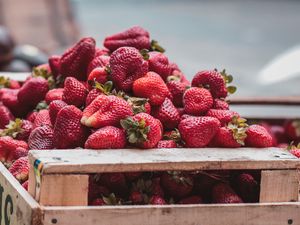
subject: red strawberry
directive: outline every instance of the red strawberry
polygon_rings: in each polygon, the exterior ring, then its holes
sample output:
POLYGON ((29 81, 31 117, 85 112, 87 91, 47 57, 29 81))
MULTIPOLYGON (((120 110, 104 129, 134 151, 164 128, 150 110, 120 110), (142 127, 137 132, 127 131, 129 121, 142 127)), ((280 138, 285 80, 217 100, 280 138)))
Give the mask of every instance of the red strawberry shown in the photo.
POLYGON ((28 146, 26 142, 24 141, 19 140, 15 140, 11 137, 7 136, 2 136, 4 137, 0 137, 0 161, 9 163, 25 155, 27 155, 28 151, 28 146))
POLYGON ((218 99, 214 99, 213 109, 229 110, 229 106, 227 102, 223 100, 218 99))
POLYGON ((45 125, 52 126, 51 119, 50 120, 49 110, 45 109, 41 110, 37 113, 37 114, 33 124, 33 129, 37 127, 39 127, 45 125))
POLYGON ((289 139, 293 141, 296 140, 300 140, 300 120, 288 120, 285 124, 284 126, 286 135, 287 135, 289 139))
POLYGON ((105 68, 109 63, 110 56, 106 55, 99 55, 101 56, 96 56, 90 63, 88 67, 87 73, 88 75, 96 68, 105 68))
POLYGON ((108 80, 109 73, 107 72, 107 68, 105 67, 98 67, 94 69, 89 73, 88 78, 89 89, 93 88, 92 87, 92 85, 95 81, 101 84, 105 84, 108 80))
POLYGON ((22 87, 20 89, 17 95, 18 99, 20 103, 28 105, 33 108, 41 101, 44 100, 45 96, 49 89, 48 83, 47 80, 41 77, 33 77, 26 81, 22 87))
MULTIPOLYGON (((121 47, 112 53, 110 59, 111 77, 113 82, 118 89, 125 91, 130 91, 132 88, 133 82, 137 79, 145 75, 148 71, 148 62, 144 60, 142 56, 139 51, 135 48, 131 47, 121 47)), ((143 96, 138 96, 141 97, 143 96)))
POLYGON ((62 88, 56 88, 58 89, 53 89, 47 92, 46 97, 45 95, 45 100, 48 105, 53 101, 56 100, 62 100, 63 96, 63 93, 64 89, 62 88))
POLYGON ((20 87, 20 85, 18 81, 14 80, 1 76, 0 77, 0 89, 4 88, 15 89, 19 89, 20 87))
POLYGON ((239 203, 243 203, 242 199, 238 196, 228 184, 223 183, 219 183, 214 186, 212 192, 213 203, 221 203, 226 204, 239 203))
POLYGON ((15 119, 13 115, 7 107, 3 105, 0 105, 0 129, 4 129, 6 126, 7 125, 8 125, 10 121, 15 119))
POLYGON ((259 125, 251 125, 247 130, 246 135, 247 133, 247 137, 245 141, 246 145, 246 146, 251 147, 259 147, 257 148, 272 147, 273 145, 273 139, 272 137, 265 128, 259 125))
POLYGON ((155 148, 162 137, 162 126, 161 122, 150 115, 145 113, 140 113, 138 114, 137 114, 132 117, 128 117, 120 122, 123 128, 126 130, 127 136, 129 143, 133 144, 144 149, 155 148))
POLYGON ((110 191, 104 186, 102 186, 99 184, 100 180, 99 174, 95 174, 97 175, 90 175, 89 178, 89 183, 88 198, 89 202, 93 201, 96 198, 102 198, 100 197, 105 196, 109 195, 110 191))
POLYGON ((59 100, 56 100, 52 101, 49 105, 49 114, 51 122, 51 124, 55 124, 56 118, 59 111, 66 106, 67 106, 67 103, 63 102, 65 101, 59 100))
MULTIPOLYGON (((183 83, 179 81, 173 80, 169 81, 166 84, 169 90, 173 97, 173 102, 176 107, 183 107, 183 95, 186 90, 186 88, 187 86, 183 83)), ((168 78, 169 80, 169 77, 168 78)))
POLYGON ((14 162, 9 169, 9 171, 18 181, 22 183, 23 182, 27 180, 28 180, 29 170, 29 162, 28 157, 21 157, 14 162))
POLYGON ((93 89, 89 92, 87 96, 85 105, 87 106, 91 104, 89 103, 92 103, 94 99, 96 99, 99 95, 103 94, 99 89, 95 88, 93 89))
POLYGON ((158 107, 154 107, 152 110, 152 115, 156 118, 160 120, 163 125, 165 129, 173 129, 177 127, 180 121, 180 117, 179 113, 177 109, 169 98, 165 98, 164 102, 158 107))
POLYGON ((106 186, 108 189, 117 194, 123 196, 128 193, 128 188, 125 177, 123 173, 104 173, 106 174, 101 174, 100 181, 101 184, 106 186))
POLYGON ((84 105, 85 104, 85 100, 87 96, 88 92, 87 88, 81 83, 76 79, 72 77, 67 77, 65 80, 64 85, 64 89, 62 99, 65 102, 70 105, 75 105, 76 107, 80 107, 84 105))
MULTIPOLYGON (((195 87, 204 87, 209 89, 211 93, 214 98, 223 98, 227 97, 227 93, 228 93, 226 86, 226 82, 222 75, 222 74, 215 70, 210 71, 206 70, 207 71, 202 71, 197 73, 194 77, 192 81, 192 86, 195 87)), ((232 76, 230 76, 230 79, 227 79, 229 84, 232 80, 232 76)), ((223 74, 225 77, 225 70, 223 74)), ((231 86, 230 90, 233 89, 231 86)))
POLYGON ((31 112, 26 116, 26 120, 30 121, 30 122, 34 123, 34 121, 38 112, 37 111, 33 111, 31 112))
POLYGON ((145 76, 138 79, 134 81, 133 85, 133 89, 134 95, 140 97, 147 98, 149 99, 149 103, 154 106, 158 106, 162 104, 164 101, 166 97, 171 97, 171 94, 168 89, 166 85, 160 76, 154 72, 148 72, 145 76))
POLYGON ((165 199, 163 197, 156 195, 155 195, 151 197, 149 201, 149 204, 154 205, 165 205, 166 203, 165 199))
POLYGON ((28 191, 28 187, 29 181, 27 181, 29 180, 25 181, 22 185, 24 189, 28 191))
POLYGON ((23 103, 19 101, 17 96, 19 92, 19 90, 17 89, 10 89, 2 88, 4 89, 0 89, 0 99, 5 106, 10 109, 10 110, 13 114, 14 115, 18 117, 22 117, 26 115, 28 113, 29 109, 29 108, 23 101, 23 103))
POLYGON ((269 130, 269 132, 272 136, 274 140, 273 139, 274 143, 274 147, 275 146, 280 143, 288 143, 289 141, 286 134, 285 135, 285 131, 284 127, 277 125, 273 125, 269 128, 268 132, 269 130))
POLYGON ((173 140, 160 140, 158 143, 157 148, 177 148, 177 145, 175 141, 173 140))
POLYGON ((150 44, 149 33, 141 27, 137 26, 132 27, 120 33, 115 34, 111 36, 106 37, 104 41, 104 46, 110 50, 112 52, 121 47, 125 47, 126 46, 130 47, 134 47, 140 50, 143 49, 148 49, 150 48, 150 44))
POLYGON ((57 115, 56 121, 54 127, 54 147, 61 149, 64 149, 80 147, 84 145, 87 135, 87 129, 80 122, 80 121, 82 117, 82 113, 79 109, 72 105, 70 106, 66 106, 60 110, 58 114, 57 115))
POLYGON ((60 73, 60 65, 61 67, 60 62, 61 56, 56 55, 52 55, 54 56, 49 57, 48 61, 50 69, 51 69, 51 72, 54 78, 58 77, 60 73))
POLYGON ((152 113, 151 112, 151 106, 146 98, 130 97, 129 98, 128 96, 127 101, 130 105, 131 106, 134 113, 134 114, 138 114, 139 113, 144 112, 148 114, 152 113))
POLYGON ((161 179, 160 177, 156 177, 152 179, 151 182, 151 194, 154 195, 164 197, 165 193, 164 195, 164 191, 161 185, 161 179))
POLYGON ((6 127, 0 134, 0 135, 5 136, 10 136, 14 138, 15 139, 27 141, 28 138, 32 130, 33 126, 32 122, 31 122, 27 120, 22 120, 18 118, 17 118, 9 123, 6 127))
POLYGON ((225 127, 221 127, 214 137, 213 141, 212 141, 214 146, 219 147, 236 148, 245 145, 244 141, 247 136, 246 133, 248 125, 245 123, 246 121, 245 119, 236 117, 233 117, 232 121, 225 127))
POLYGON ((125 147, 126 145, 126 139, 125 132, 121 129, 111 126, 107 126, 101 128, 89 136, 86 142, 85 143, 85 148, 90 149, 121 149, 125 147))
POLYGON ((164 190, 171 196, 177 198, 182 198, 187 196, 192 192, 194 184, 193 178, 189 175, 181 172, 172 171, 174 172, 164 172, 161 177, 161 184, 164 190))
POLYGON ((106 205, 105 201, 101 198, 97 198, 93 200, 92 200, 90 204, 88 205, 95 206, 99 206, 106 205))
POLYGON ((214 109, 210 109, 207 113, 206 116, 208 116, 216 118, 220 121, 222 126, 224 126, 230 122, 232 121, 233 117, 239 117, 240 115, 236 112, 229 110, 214 109))
POLYGON ((298 158, 300 158, 300 146, 299 143, 297 147, 294 147, 290 149, 290 153, 297 157, 298 158))
POLYGON ((130 193, 129 200, 133 203, 131 204, 137 205, 144 204, 144 197, 142 193, 138 191, 133 191, 130 193))
POLYGON ((237 192, 244 202, 258 202, 259 200, 259 185, 258 183, 251 174, 247 173, 242 173, 237 176, 234 181, 237 192))
POLYGON ((213 105, 213 100, 212 96, 209 91, 203 88, 193 87, 184 92, 183 99, 184 108, 185 112, 192 115, 202 115, 206 113, 213 105))
POLYGON ((182 83, 187 86, 190 86, 191 84, 190 82, 182 72, 177 70, 173 70, 172 75, 171 73, 172 77, 177 77, 176 81, 177 80, 178 80, 182 83))
POLYGON ((109 50, 105 48, 98 48, 96 47, 95 57, 97 57, 103 55, 109 55, 109 50))
POLYGON ((200 196, 195 195, 181 199, 178 203, 179 204, 202 204, 203 202, 202 198, 200 196))
POLYGON ((92 103, 85 108, 83 112, 83 116, 81 120, 81 123, 89 127, 99 128, 106 126, 118 126, 120 121, 128 116, 133 115, 132 108, 125 100, 118 97, 114 96, 99 95, 92 103))
POLYGON ((71 48, 66 51, 62 56, 60 60, 60 72, 64 78, 69 76, 74 77, 79 80, 86 80, 88 66, 94 57, 95 53, 95 41, 92 37, 87 37, 82 39, 76 44, 71 48))
POLYGON ((164 80, 166 80, 169 75, 171 75, 172 69, 169 65, 169 61, 167 57, 162 53, 154 51, 155 52, 149 52, 149 60, 148 58, 149 66, 149 70, 154 72, 160 75, 163 79, 164 80))
POLYGON ((53 141, 53 128, 47 125, 43 125, 34 129, 31 133, 28 140, 28 144, 30 149, 35 149, 39 150, 48 149, 52 149, 54 148, 53 141))
POLYGON ((204 147, 208 145, 218 131, 220 127, 220 123, 216 118, 210 117, 192 117, 185 119, 180 122, 178 127, 181 135, 182 140, 185 142, 185 146, 193 148, 204 147))

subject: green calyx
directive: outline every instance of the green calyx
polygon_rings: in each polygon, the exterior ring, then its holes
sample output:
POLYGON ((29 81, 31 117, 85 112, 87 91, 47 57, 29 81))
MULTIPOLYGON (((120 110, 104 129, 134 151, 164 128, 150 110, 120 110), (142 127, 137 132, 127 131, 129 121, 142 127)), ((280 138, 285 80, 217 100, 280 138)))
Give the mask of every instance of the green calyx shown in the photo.
POLYGON ((0 76, 0 89, 3 88, 9 88, 10 86, 10 79, 3 76, 0 76))
POLYGON ((94 80, 95 81, 90 81, 88 82, 93 82, 93 86, 94 88, 99 90, 106 95, 110 95, 112 91, 113 86, 113 82, 112 81, 108 81, 104 84, 98 82, 94 80))
POLYGON ((119 200, 117 198, 114 193, 112 193, 106 197, 104 195, 102 198, 106 205, 122 205, 122 202, 119 200))
POLYGON ((175 75, 171 75, 167 77, 167 82, 176 81, 180 81, 180 77, 175 75))
POLYGON ((57 87, 57 83, 54 78, 51 72, 50 74, 47 69, 34 67, 32 72, 32 76, 35 77, 42 77, 48 81, 49 89, 53 89, 57 87))
POLYGON ((177 144, 181 143, 181 137, 180 133, 178 129, 174 129, 169 135, 163 135, 163 139, 166 140, 172 140, 176 142, 177 144))
POLYGON ((6 128, 1 131, 0 136, 9 136, 13 138, 16 138, 18 134, 22 133, 24 130, 22 129, 22 125, 23 121, 21 119, 17 118, 17 119, 14 120, 16 121, 10 121, 8 125, 6 125, 6 128))
POLYGON ((292 123, 292 125, 295 129, 296 136, 299 137, 300 137, 300 120, 294 120, 292 123))
POLYGON ((144 112, 146 111, 145 106, 145 105, 148 101, 148 99, 144 98, 133 97, 125 96, 125 100, 127 100, 127 101, 131 106, 133 110, 134 114, 138 114, 139 113, 144 112))
POLYGON ((246 132, 248 128, 248 124, 246 122, 247 120, 243 118, 237 117, 239 116, 235 116, 231 119, 233 120, 227 125, 227 129, 228 128, 232 131, 233 137, 240 145, 244 146, 245 144, 244 142, 247 136, 246 132))
POLYGON ((44 109, 48 109, 48 103, 47 105, 46 101, 42 101, 40 102, 39 102, 34 110, 35 111, 39 112, 40 110, 44 109))
POLYGON ((223 69, 220 73, 222 76, 225 82, 227 89, 228 93, 231 94, 235 93, 237 89, 235 86, 228 86, 228 84, 232 83, 233 79, 233 76, 229 74, 227 74, 225 69, 223 69))
POLYGON ((112 73, 110 65, 107 65, 107 67, 106 65, 104 69, 107 74, 111 74, 112 73))
POLYGON ((294 145, 294 141, 293 141, 287 146, 287 150, 289 151, 297 149, 300 149, 300 142, 296 145, 294 145))
POLYGON ((155 51, 163 53, 165 52, 165 49, 157 43, 159 42, 155 40, 152 40, 150 44, 151 51, 155 51))
POLYGON ((150 126, 146 126, 146 123, 144 119, 139 120, 141 121, 136 121, 131 117, 127 117, 127 118, 120 121, 121 126, 126 130, 127 138, 129 142, 129 143, 134 144, 139 143, 143 143, 147 141, 148 141, 147 134, 148 134, 150 130, 150 126))
POLYGON ((149 50, 145 49, 141 49, 143 50, 140 50, 140 54, 142 55, 144 60, 149 60, 150 56, 149 54, 149 50))

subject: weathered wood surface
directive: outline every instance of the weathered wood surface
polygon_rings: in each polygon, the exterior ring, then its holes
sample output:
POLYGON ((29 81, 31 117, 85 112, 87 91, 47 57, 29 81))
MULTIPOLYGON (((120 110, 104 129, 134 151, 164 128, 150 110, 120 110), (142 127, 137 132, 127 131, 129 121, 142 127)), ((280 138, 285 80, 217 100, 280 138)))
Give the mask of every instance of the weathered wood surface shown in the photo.
POLYGON ((157 149, 145 150, 133 149, 111 150, 60 150, 38 151, 31 151, 29 155, 31 164, 38 158, 43 164, 42 174, 54 174, 71 173, 78 174, 106 172, 152 171, 177 170, 211 170, 234 169, 294 169, 300 167, 300 160, 285 150, 277 148, 238 148, 234 149, 218 148, 203 148, 199 149, 157 149))
POLYGON ((45 207, 44 225, 53 225, 54 223, 58 225, 79 225, 86 224, 109 225, 182 225, 251 225, 277 225, 300 224, 300 203, 277 203, 269 204, 265 203, 263 204, 253 204, 203 205, 189 205, 151 206, 132 206, 128 207, 124 206, 102 207, 45 207))
POLYGON ((263 170, 261 173, 260 196, 260 202, 294 202, 298 201, 299 189, 299 174, 297 170, 263 170))
POLYGON ((0 210, 1 210, 0 215, 0 219, 1 219, 0 223, 4 225, 40 225, 41 217, 41 212, 39 208, 39 205, 29 194, 18 182, 3 165, 4 164, 0 163, 0 200, 1 205, 0 210))
POLYGON ((26 79, 30 74, 31 73, 25 72, 26 73, 20 72, 21 73, 11 72, 0 72, 0 76, 8 77, 8 78, 19 81, 25 81, 26 79))

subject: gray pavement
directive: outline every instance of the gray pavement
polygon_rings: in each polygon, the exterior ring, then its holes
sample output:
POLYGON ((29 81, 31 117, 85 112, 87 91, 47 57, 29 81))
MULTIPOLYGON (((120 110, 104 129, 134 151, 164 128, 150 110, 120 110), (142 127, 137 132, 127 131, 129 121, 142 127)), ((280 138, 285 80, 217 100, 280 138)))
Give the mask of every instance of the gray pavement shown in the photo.
POLYGON ((198 70, 214 68, 225 68, 235 76, 235 83, 239 88, 238 95, 254 95, 263 94, 268 95, 289 94, 289 86, 274 92, 271 87, 267 89, 257 86, 257 75, 263 66, 279 54, 295 46, 300 45, 300 1, 281 0, 228 0, 199 1, 193 0, 180 1, 164 0, 149 0, 145 1, 139 0, 72 0, 76 15, 82 31, 82 36, 90 35, 96 38, 100 47, 105 36, 125 29, 134 25, 141 25, 150 31, 153 39, 157 39, 167 50, 167 54, 171 61, 175 61, 190 79, 198 70))

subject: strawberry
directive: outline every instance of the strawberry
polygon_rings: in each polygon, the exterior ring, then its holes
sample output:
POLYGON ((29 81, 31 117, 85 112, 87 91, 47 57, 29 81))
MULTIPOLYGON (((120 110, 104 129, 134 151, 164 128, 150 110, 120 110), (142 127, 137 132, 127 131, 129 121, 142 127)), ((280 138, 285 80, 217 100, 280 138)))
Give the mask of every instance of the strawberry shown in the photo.
POLYGON ((63 102, 65 101, 59 100, 56 100, 52 101, 49 105, 49 114, 51 122, 51 124, 55 124, 56 118, 59 111, 66 106, 67 106, 67 103, 63 102))
POLYGON ((49 56, 48 63, 51 70, 51 72, 54 78, 57 78, 60 74, 60 65, 61 67, 60 62, 61 56, 55 55, 54 55, 50 57, 49 56))
POLYGON ((18 100, 20 103, 25 104, 33 108, 41 101, 44 100, 45 96, 49 89, 48 83, 47 80, 41 77, 33 77, 26 81, 17 94, 18 100))
POLYGON ((289 141, 287 135, 285 134, 285 130, 283 126, 277 125, 273 125, 269 128, 268 132, 272 135, 273 139, 273 145, 275 146, 279 144, 280 143, 288 143, 289 141))
POLYGON ((246 120, 241 118, 235 117, 233 117, 232 121, 225 127, 221 127, 214 137, 213 142, 214 146, 220 147, 235 148, 245 145, 244 141, 247 136, 246 133, 248 125, 246 124, 246 120))
POLYGON ((208 145, 215 135, 219 130, 220 126, 220 122, 215 118, 211 117, 190 117, 181 121, 178 126, 181 137, 184 142, 186 147, 196 148, 200 147, 204 147, 208 145))
POLYGON ((203 202, 202 198, 200 196, 194 195, 192 196, 190 196, 182 199, 177 203, 180 204, 202 204, 203 202))
POLYGON ((9 172, 21 183, 27 180, 28 180, 29 170, 29 160, 27 156, 26 157, 22 157, 18 159, 13 163, 9 169, 9 172))
POLYGON ((52 126, 51 119, 50 120, 49 110, 45 109, 41 110, 37 113, 37 114, 33 124, 33 129, 37 127, 39 127, 45 125, 52 126))
MULTIPOLYGON (((148 62, 144 60, 141 54, 136 48, 130 47, 121 47, 112 53, 110 59, 111 77, 113 82, 118 89, 125 91, 130 91, 132 88, 133 82, 137 79, 145 75, 148 71, 148 62)), ((142 95, 137 97, 143 97, 142 95)))
POLYGON ((240 115, 236 112, 229 110, 214 109, 210 109, 207 113, 206 116, 208 116, 216 118, 220 121, 222 126, 224 126, 230 122, 231 122, 234 117, 237 117, 237 119, 240 115))
POLYGON ((93 60, 95 53, 95 44, 96 44, 94 39, 90 37, 87 37, 82 39, 76 44, 65 52, 61 57, 60 62, 60 72, 64 78, 69 76, 74 77, 79 80, 84 80, 85 82, 87 75, 87 71, 89 63, 93 60))
POLYGON ((25 181, 22 185, 23 188, 28 191, 28 187, 29 181, 27 181, 29 180, 25 181))
POLYGON ((212 192, 213 203, 231 204, 234 203, 243 203, 242 199, 240 198, 228 184, 222 183, 218 183, 220 184, 217 184, 213 187, 212 192))
POLYGON ((27 106, 23 101, 23 103, 18 100, 18 97, 19 89, 10 89, 2 88, 4 89, 0 89, 0 99, 5 106, 17 117, 23 117, 28 113, 30 109, 29 108, 31 107, 27 106))
POLYGON ((90 149, 121 149, 125 147, 126 145, 126 139, 125 132, 121 129, 111 126, 107 126, 99 129, 88 137, 87 141, 85 143, 85 148, 90 149))
POLYGON ((185 112, 192 115, 202 115, 206 113, 213 105, 213 99, 211 93, 207 90, 203 88, 193 87, 184 92, 183 99, 184 108, 185 112))
POLYGON ((251 174, 247 173, 241 173, 236 177, 234 182, 235 184, 236 190, 239 195, 243 200, 245 202, 258 202, 259 200, 259 185, 258 183, 251 174))
POLYGON ((141 113, 137 114, 132 117, 127 117, 127 118, 120 121, 122 127, 126 130, 127 138, 130 144, 133 144, 144 149, 155 148, 162 137, 162 126, 161 122, 150 115, 145 113, 141 113))
POLYGON ((109 195, 110 192, 106 187, 99 184, 99 174, 95 174, 97 175, 90 175, 89 178, 89 183, 88 198, 89 202, 93 201, 96 198, 100 198, 100 197, 109 195))
POLYGON ((160 177, 156 177, 152 179, 151 182, 151 194, 154 195, 163 197, 165 196, 164 191, 161 185, 161 179, 160 177))
POLYGON ((138 79, 134 81, 133 86, 133 91, 134 95, 140 97, 147 98, 149 99, 149 103, 154 106, 158 106, 162 104, 164 101, 166 97, 171 97, 171 94, 168 89, 166 85, 160 76, 154 72, 148 72, 145 76, 138 79))
POLYGON ((64 89, 62 99, 65 102, 70 105, 75 105, 76 107, 80 107, 84 105, 85 104, 85 100, 87 96, 88 92, 87 88, 75 78, 73 77, 67 77, 65 80, 64 85, 64 89))
POLYGON ((177 109, 169 98, 165 98, 164 102, 158 107, 154 107, 152 108, 152 112, 151 114, 156 118, 160 120, 165 129, 173 129, 177 127, 180 121, 180 117, 179 113, 177 109))
POLYGON ((115 34, 111 36, 106 37, 104 41, 104 46, 112 52, 121 47, 125 47, 126 46, 130 47, 134 47, 140 50, 143 49, 148 49, 150 48, 150 44, 149 33, 141 27, 137 26, 132 27, 120 33, 115 34))
POLYGON ((34 123, 34 121, 38 112, 36 111, 31 111, 28 115, 27 113, 26 120, 27 120, 33 123, 34 123))
POLYGON ((96 47, 95 57, 97 57, 103 55, 109 55, 109 50, 105 48, 98 48, 96 47))
POLYGON ((166 55, 162 54, 164 53, 157 52, 153 51, 155 52, 149 52, 149 57, 148 61, 149 65, 149 71, 152 71, 158 74, 162 77, 163 80, 166 80, 169 75, 171 75, 172 69, 169 65, 169 61, 166 55))
POLYGON ((161 184, 164 190, 171 196, 175 198, 179 198, 179 199, 187 196, 192 192, 194 184, 193 178, 189 175, 181 172, 172 171, 174 172, 164 172, 161 177, 161 184))
POLYGON ((149 201, 149 204, 154 205, 165 205, 166 203, 165 199, 163 197, 156 195, 155 195, 151 197, 149 201))
POLYGON ((18 81, 3 77, 4 76, 0 76, 0 89, 4 88, 15 89, 19 89, 20 87, 20 83, 18 81))
POLYGON ((15 139, 27 141, 28 138, 32 130, 33 126, 32 122, 31 122, 27 120, 22 120, 18 118, 14 120, 9 122, 9 123, 6 127, 0 134, 2 136, 10 136, 14 138, 15 139))
POLYGON ((265 128, 259 125, 251 125, 247 130, 246 135, 247 133, 247 137, 245 141, 246 145, 246 146, 251 147, 259 147, 257 148, 272 147, 273 145, 273 139, 272 137, 265 128))
POLYGON ((48 149, 53 149, 54 145, 53 144, 53 128, 47 125, 42 125, 42 126, 35 128, 31 133, 28 140, 28 144, 30 149, 35 149, 39 150, 48 149))
POLYGON ((5 106, 4 105, 0 105, 0 129, 4 129, 6 126, 7 125, 8 125, 10 121, 15 119, 13 115, 9 109, 5 106))
POLYGON ((54 135, 53 139, 54 147, 58 148, 59 149, 64 149, 80 147, 84 145, 87 135, 87 129, 80 122, 81 117, 82 119, 82 113, 79 109, 72 105, 70 106, 66 106, 59 111, 57 115, 56 121, 54 127, 54 135))
POLYGON ((99 55, 101 56, 97 56, 89 63, 87 72, 88 76, 95 68, 105 68, 107 65, 108 67, 110 56, 106 55, 99 55))
POLYGON ((157 148, 177 148, 177 143, 173 140, 160 140, 158 143, 157 148))
POLYGON ((202 71, 197 73, 194 77, 192 81, 192 86, 195 87, 201 87, 208 88, 214 98, 226 98, 228 93, 229 89, 230 93, 234 93, 235 89, 235 87, 231 86, 227 88, 226 87, 226 83, 230 83, 233 79, 231 75, 226 75, 225 70, 220 73, 218 71, 214 70, 211 71, 207 70, 206 71, 202 71))
POLYGON ((100 184, 105 185, 110 190, 118 195, 123 196, 127 194, 128 190, 128 188, 125 177, 123 173, 104 173, 106 174, 101 174, 100 179, 100 184))
POLYGON ((300 143, 297 144, 299 145, 293 145, 293 142, 285 148, 288 150, 289 150, 289 152, 298 158, 300 158, 300 143))
POLYGON ((138 191, 133 191, 130 193, 129 200, 133 203, 131 204, 137 205, 144 204, 144 197, 142 193, 138 191))
POLYGON ((186 90, 186 88, 187 86, 183 83, 179 81, 175 80, 172 80, 169 75, 168 79, 170 78, 171 80, 166 83, 167 86, 169 90, 173 97, 173 104, 177 107, 183 107, 183 95, 186 90))
POLYGON ((99 95, 93 102, 84 109, 82 118, 81 123, 89 127, 98 128, 106 126, 118 126, 120 121, 128 116, 133 115, 132 108, 125 100, 118 97, 114 96, 99 95))
POLYGON ((175 76, 177 81, 178 80, 186 86, 191 86, 191 83, 190 82, 182 72, 177 70, 173 70, 173 73, 172 71, 171 75, 174 79, 175 76))
POLYGON ((95 206, 99 206, 106 205, 105 201, 101 198, 97 198, 93 200, 92 200, 90 204, 88 205, 95 206))
POLYGON ((56 100, 62 100, 63 96, 64 89, 62 88, 56 88, 58 89, 53 89, 48 91, 45 97, 45 100, 48 105, 53 101, 56 100))
POLYGON ((101 84, 105 84, 108 80, 109 73, 107 72, 107 68, 105 67, 98 67, 94 69, 89 73, 88 78, 89 89, 92 89, 92 85, 91 84, 95 82, 95 81, 101 84))
POLYGON ((127 101, 132 108, 132 109, 135 115, 136 114, 143 112, 150 114, 151 112, 151 106, 146 98, 130 97, 129 98, 128 96, 127 101))
POLYGON ((28 151, 28 146, 26 142, 24 141, 19 140, 15 140, 11 137, 7 136, 2 136, 4 137, 0 137, 0 161, 10 163, 15 160, 25 155, 27 155, 28 151))
POLYGON ((300 120, 288 120, 285 124, 284 126, 285 130, 285 132, 288 137, 291 141, 296 140, 300 140, 300 120))
POLYGON ((96 99, 99 95, 103 94, 99 89, 95 88, 90 91, 89 92, 86 98, 86 102, 85 103, 86 107, 92 103, 94 99, 96 99))
POLYGON ((229 110, 229 106, 227 102, 223 100, 218 99, 214 99, 214 103, 212 108, 214 109, 229 110))

